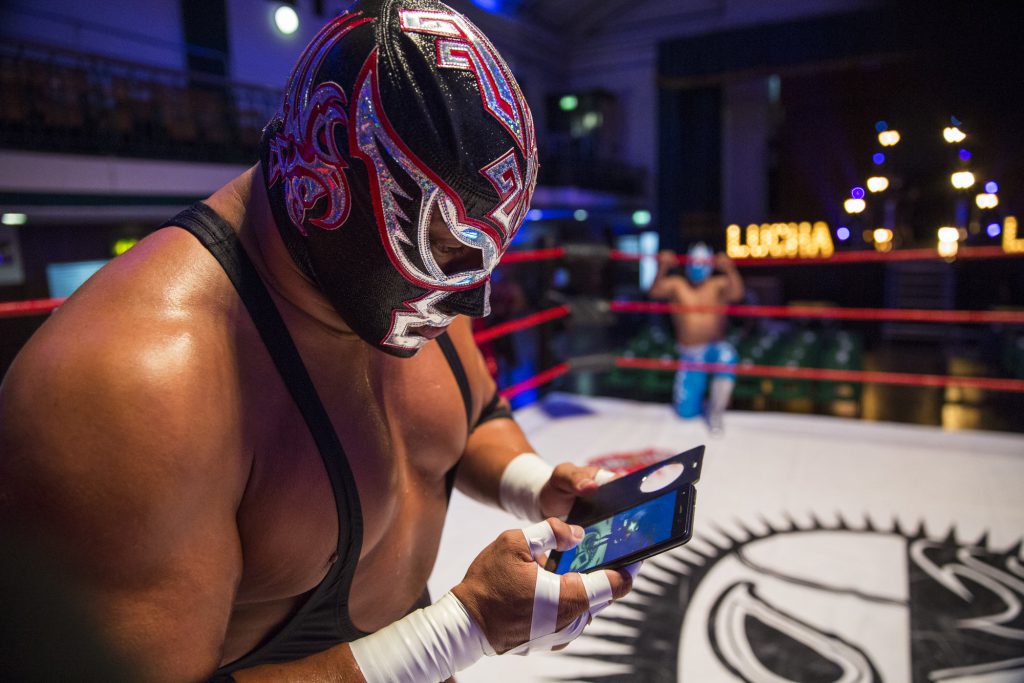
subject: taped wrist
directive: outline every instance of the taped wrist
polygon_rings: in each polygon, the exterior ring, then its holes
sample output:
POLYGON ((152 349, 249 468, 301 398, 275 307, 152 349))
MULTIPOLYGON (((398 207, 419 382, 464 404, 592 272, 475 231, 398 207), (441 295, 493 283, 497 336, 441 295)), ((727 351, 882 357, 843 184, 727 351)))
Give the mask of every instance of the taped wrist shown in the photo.
POLYGON ((414 612, 375 633, 350 643, 350 649, 365 678, 368 683, 430 683, 443 681, 475 662, 483 656, 496 654, 485 635, 455 595, 449 592, 434 604, 414 612))
POLYGON ((524 453, 515 457, 504 469, 499 486, 499 505, 506 511, 518 517, 532 521, 540 521, 544 519, 539 500, 541 490, 551 477, 554 467, 544 461, 534 453, 524 453))

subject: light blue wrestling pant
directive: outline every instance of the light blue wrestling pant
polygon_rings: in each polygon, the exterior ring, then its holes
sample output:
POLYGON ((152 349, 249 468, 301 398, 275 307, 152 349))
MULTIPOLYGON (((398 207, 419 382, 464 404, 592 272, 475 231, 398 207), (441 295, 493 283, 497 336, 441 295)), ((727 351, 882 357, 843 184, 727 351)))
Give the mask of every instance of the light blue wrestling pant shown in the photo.
MULTIPOLYGON (((676 376, 674 387, 674 405, 677 412, 681 417, 690 418, 701 415, 710 374, 704 371, 688 370, 680 370, 676 376)), ((735 348, 726 341, 692 346, 677 345, 680 359, 684 361, 736 365, 738 356, 735 348)), ((727 380, 730 394, 736 376, 734 372, 716 372, 713 376, 715 380, 727 380)), ((729 401, 726 395, 725 402, 729 401)))

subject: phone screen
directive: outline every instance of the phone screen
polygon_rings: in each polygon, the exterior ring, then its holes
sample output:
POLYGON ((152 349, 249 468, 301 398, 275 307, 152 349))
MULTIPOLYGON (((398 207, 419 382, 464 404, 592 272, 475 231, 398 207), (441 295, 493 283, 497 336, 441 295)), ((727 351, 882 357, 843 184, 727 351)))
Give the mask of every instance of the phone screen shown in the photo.
POLYGON ((578 545, 562 553, 555 571, 556 575, 571 572, 584 572, 669 539, 672 533, 678 492, 674 490, 663 495, 599 521, 584 528, 584 537, 578 545))

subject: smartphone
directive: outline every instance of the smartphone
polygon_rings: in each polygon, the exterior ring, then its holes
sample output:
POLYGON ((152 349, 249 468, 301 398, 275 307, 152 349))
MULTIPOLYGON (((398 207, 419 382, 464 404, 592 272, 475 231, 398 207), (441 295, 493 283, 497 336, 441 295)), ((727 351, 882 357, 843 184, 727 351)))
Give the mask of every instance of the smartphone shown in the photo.
POLYGON ((704 447, 699 446, 608 483, 590 496, 579 498, 566 520, 584 527, 584 538, 578 545, 564 552, 555 551, 550 554, 544 568, 557 574, 569 572, 587 572, 599 569, 620 567, 652 556, 688 542, 692 538, 696 496, 695 482, 699 479, 704 447))

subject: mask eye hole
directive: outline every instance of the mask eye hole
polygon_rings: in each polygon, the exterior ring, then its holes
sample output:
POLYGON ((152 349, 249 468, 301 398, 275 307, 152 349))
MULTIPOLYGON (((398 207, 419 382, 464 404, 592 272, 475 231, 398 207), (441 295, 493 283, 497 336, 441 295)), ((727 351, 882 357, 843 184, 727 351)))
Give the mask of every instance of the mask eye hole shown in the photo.
POLYGON ((431 253, 438 266, 445 275, 453 275, 461 272, 478 270, 483 267, 482 254, 481 250, 464 244, 458 240, 443 219, 440 212, 435 209, 431 214, 429 234, 431 253))

